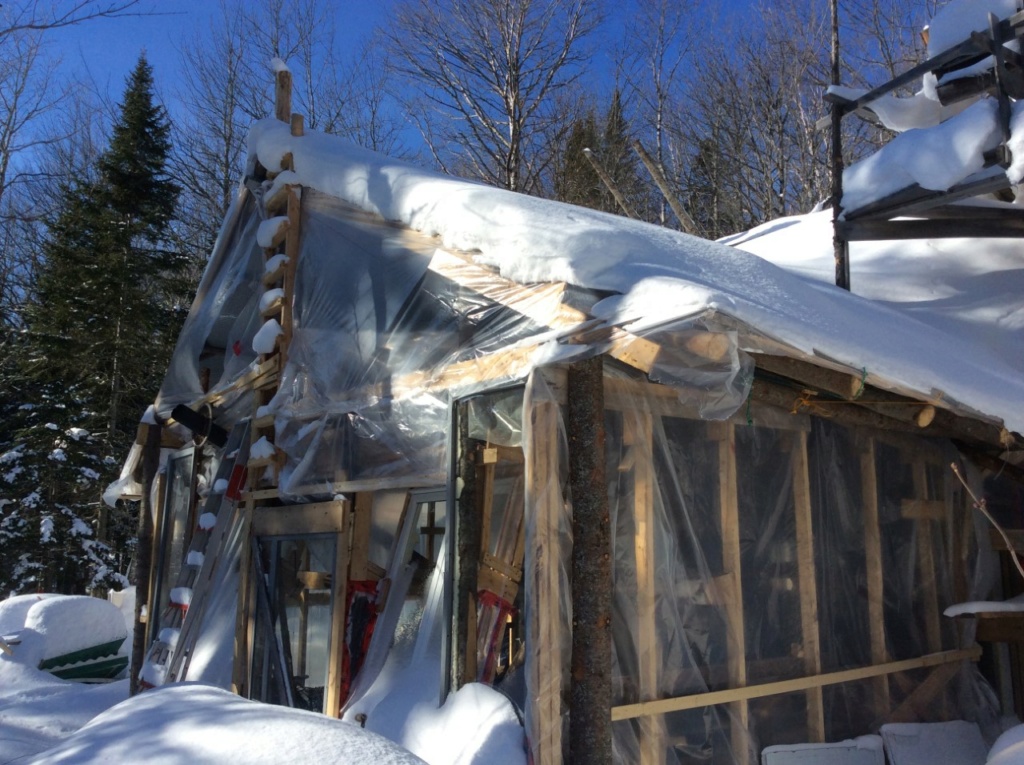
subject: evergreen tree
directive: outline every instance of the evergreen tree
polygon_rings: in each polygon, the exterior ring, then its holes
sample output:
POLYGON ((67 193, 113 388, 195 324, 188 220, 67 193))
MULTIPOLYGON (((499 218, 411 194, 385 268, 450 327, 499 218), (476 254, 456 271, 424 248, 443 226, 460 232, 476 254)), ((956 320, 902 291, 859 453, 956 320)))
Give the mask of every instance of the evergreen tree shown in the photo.
POLYGON ((561 201, 577 205, 601 209, 603 185, 596 171, 584 155, 584 149, 600 149, 600 138, 593 110, 573 121, 555 176, 554 183, 555 198, 561 201))
POLYGON ((0 543, 7 532, 4 566, 0 567, 0 590, 46 589, 67 592, 115 582, 132 525, 117 517, 129 511, 119 507, 109 522, 99 500, 102 489, 116 476, 118 463, 133 441, 139 414, 154 398, 188 300, 183 279, 187 263, 166 245, 178 190, 167 174, 170 126, 164 109, 154 101, 152 69, 142 56, 131 74, 108 149, 98 158, 95 179, 64 185, 57 217, 51 222, 30 304, 25 312, 26 333, 15 376, 24 392, 0 458, 0 543), (96 539, 110 529, 122 530, 102 543, 96 539))

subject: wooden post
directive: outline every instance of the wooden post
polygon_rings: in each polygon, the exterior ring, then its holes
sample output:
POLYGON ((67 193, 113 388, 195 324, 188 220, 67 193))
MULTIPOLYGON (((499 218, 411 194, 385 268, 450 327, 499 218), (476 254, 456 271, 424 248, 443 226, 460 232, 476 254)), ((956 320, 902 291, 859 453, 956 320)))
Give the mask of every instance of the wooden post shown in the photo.
POLYGON ((527 451, 526 474, 527 489, 532 518, 531 556, 536 556, 527 574, 532 585, 532 599, 527 604, 527 633, 534 660, 528 663, 528 687, 534 706, 527 711, 533 758, 535 765, 560 765, 562 761, 564 711, 562 703, 564 682, 563 647, 570 637, 565 633, 561 611, 561 563, 560 524, 564 506, 559 477, 559 407, 555 401, 535 402, 530 413, 531 436, 527 451))
POLYGON ((611 537, 605 463, 603 358, 598 356, 570 365, 567 376, 568 410, 569 473, 573 512, 572 587, 573 621, 570 702, 570 749, 574 761, 597 765, 612 765, 611 708, 612 704, 611 669, 611 592, 612 582, 611 537))
MULTIPOLYGON (((722 577, 727 625, 727 660, 730 688, 747 686, 747 673, 745 653, 745 626, 742 589, 742 573, 736 455, 735 426, 727 422, 710 426, 718 428, 718 459, 719 505, 722 532, 724 576, 722 577)), ((732 753, 738 765, 749 763, 749 702, 744 699, 729 704, 732 753)))
MULTIPOLYGON (((843 107, 837 103, 832 103, 830 108, 831 120, 831 165, 832 183, 833 235, 835 266, 835 277, 836 285, 845 290, 850 291, 849 248, 848 240, 839 234, 838 221, 842 211, 841 204, 843 190, 842 179, 844 164, 842 153, 842 138, 841 123, 844 111, 843 107)), ((833 85, 839 85, 841 77, 840 64, 839 20, 838 8, 839 0, 831 0, 831 80, 833 85)))
POLYGON ((292 73, 285 67, 281 67, 275 73, 275 118, 289 124, 291 117, 292 83, 292 73))
POLYGON ((459 402, 457 409, 458 457, 458 477, 461 483, 461 492, 456 502, 455 525, 454 597, 452 635, 452 666, 451 689, 455 691, 476 679, 476 646, 477 583, 480 554, 481 528, 476 496, 477 490, 475 455, 469 444, 469 407, 467 402, 459 402))
MULTIPOLYGON (((881 548, 881 533, 879 523, 875 445, 873 438, 867 437, 866 442, 860 453, 860 468, 867 586, 868 624, 872 663, 878 665, 888 661, 884 615, 884 581, 881 548)), ((879 675, 873 682, 874 706, 876 717, 881 719, 888 713, 890 704, 888 675, 879 675)))
POLYGON ((154 528, 154 511, 151 500, 152 488, 159 469, 160 447, 162 429, 159 424, 149 425, 142 454, 142 494, 139 513, 139 533, 137 549, 135 623, 133 635, 129 689, 130 696, 139 692, 139 675, 141 671, 146 649, 147 623, 141 619, 143 607, 152 612, 154 605, 150 603, 152 572, 154 528))
MULTIPOLYGON (((812 520, 812 511, 807 444, 808 437, 805 431, 794 433, 795 447, 792 454, 793 493, 796 528, 796 543, 804 667, 807 675, 821 675, 821 663, 812 520)), ((809 740, 814 743, 825 742, 825 730, 823 700, 821 686, 807 689, 807 719, 809 740)))
MULTIPOLYGON (((941 651, 941 631, 940 614, 934 550, 933 526, 931 521, 923 517, 915 519, 919 572, 922 588, 927 648, 930 653, 941 651)), ((929 500, 926 466, 925 462, 916 458, 912 464, 912 471, 915 499, 925 501, 929 500)))
MULTIPOLYGON (((633 453, 633 479, 635 531, 634 543, 637 577, 637 645, 639 697, 642 702, 658 698, 661 658, 656 621, 655 503, 655 484, 653 458, 653 419, 651 413, 644 411, 627 411, 623 413, 624 440, 633 453)), ((653 716, 640 719, 640 765, 659 765, 665 761, 666 733, 663 717, 653 716)))
POLYGON ((293 113, 290 118, 290 131, 292 136, 300 137, 304 135, 304 118, 302 114, 293 113))
POLYGON ((250 651, 254 629, 254 615, 251 609, 252 590, 251 581, 251 544, 253 506, 251 500, 241 507, 242 517, 241 542, 239 564, 239 582, 234 639, 232 692, 248 699, 251 691, 249 681, 251 668, 250 651))

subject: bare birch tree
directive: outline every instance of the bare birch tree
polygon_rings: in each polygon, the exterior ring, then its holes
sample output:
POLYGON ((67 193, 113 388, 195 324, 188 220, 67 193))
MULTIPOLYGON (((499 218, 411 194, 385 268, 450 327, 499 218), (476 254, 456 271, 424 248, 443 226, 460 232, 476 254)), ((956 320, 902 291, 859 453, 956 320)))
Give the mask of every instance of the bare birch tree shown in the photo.
POLYGON ((519 191, 539 192, 549 161, 547 133, 561 125, 557 96, 581 75, 588 60, 587 42, 601 20, 597 0, 403 0, 396 7, 388 34, 391 60, 407 89, 403 95, 407 113, 416 121, 434 158, 444 170, 472 176, 492 184, 519 191))

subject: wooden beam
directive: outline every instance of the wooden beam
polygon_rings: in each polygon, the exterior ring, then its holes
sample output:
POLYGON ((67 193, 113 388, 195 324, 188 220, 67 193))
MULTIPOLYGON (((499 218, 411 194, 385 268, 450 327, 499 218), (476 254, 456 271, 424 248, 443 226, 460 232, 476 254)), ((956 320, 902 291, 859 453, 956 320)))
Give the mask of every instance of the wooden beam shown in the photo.
POLYGON ((612 722, 638 718, 649 715, 660 715, 739 701, 797 692, 838 684, 863 680, 881 675, 886 675, 945 664, 957 664, 963 661, 977 661, 981 655, 981 647, 976 646, 966 649, 947 651, 895 662, 761 684, 739 688, 728 689, 662 700, 617 706, 611 709, 612 722))
MULTIPOLYGON (((654 456, 653 451, 653 418, 651 413, 641 410, 623 412, 624 442, 635 454, 632 470, 633 476, 634 550, 636 566, 637 618, 636 624, 639 695, 641 700, 655 700, 658 694, 662 657, 659 642, 656 607, 656 575, 655 544, 656 537, 654 456)), ((661 765, 665 759, 667 731, 661 718, 644 718, 640 723, 640 765, 661 765)))
POLYGON ((339 717, 342 705, 345 700, 340 697, 344 682, 342 656, 348 618, 347 612, 351 533, 350 504, 346 502, 333 503, 340 507, 341 527, 336 536, 335 567, 332 574, 330 656, 325 697, 324 713, 330 717, 339 717))
POLYGON ((527 711, 528 739, 531 743, 533 762, 537 765, 560 765, 562 761, 563 739, 563 690, 565 683, 564 647, 569 639, 561 610, 562 594, 562 523, 565 510, 559 478, 560 409, 556 401, 534 400, 528 412, 524 410, 529 438, 526 454, 526 481, 528 510, 534 517, 525 573, 534 607, 527 612, 528 620, 526 627, 529 644, 548 646, 548 650, 536 652, 533 661, 527 661, 528 686, 535 703, 527 711))
MULTIPOLYGON (((821 660, 813 531, 811 494, 807 445, 808 433, 798 432, 793 436, 794 444, 792 456, 793 494, 796 534, 796 551, 799 587, 803 655, 806 673, 815 675, 821 672, 821 660)), ((807 689, 807 720, 809 740, 813 743, 825 742, 824 706, 821 687, 807 689)))
MULTIPOLYGON (((717 437, 718 453, 718 486, 719 510, 722 534, 724 573, 722 579, 727 632, 727 653, 728 681, 730 687, 745 687, 748 681, 742 579, 742 558, 736 453, 735 426, 727 422, 716 427, 708 426, 709 434, 717 437)), ((730 735, 733 756, 739 765, 749 763, 749 705, 746 699, 730 703, 730 735)))
MULTIPOLYGON (((872 438, 866 438, 860 452, 861 498, 863 521, 866 571, 868 629, 870 638, 871 661, 876 665, 885 663, 888 658, 884 605, 884 583, 878 498, 875 443, 872 438)), ((876 717, 881 717, 888 713, 890 704, 890 691, 887 675, 879 675, 873 684, 874 706, 876 717)))
POLYGON ((283 536, 296 533, 299 528, 303 534, 340 532, 345 521, 345 511, 348 501, 336 501, 277 507, 264 506, 253 508, 251 512, 253 535, 258 536, 283 536))
POLYGON ((1018 238, 1024 235, 1024 222, 1011 217, 1001 220, 988 220, 980 221, 945 219, 916 220, 912 219, 888 220, 841 221, 837 223, 837 230, 849 241, 892 241, 933 238, 1018 238))
MULTIPOLYGON (((915 520, 916 539, 918 558, 918 569, 922 588, 926 638, 929 651, 936 652, 942 647, 939 599, 934 546, 932 521, 923 519, 915 520)), ((915 497, 925 501, 928 497, 927 466, 922 460, 914 460, 911 468, 915 497)), ((944 516, 945 505, 941 502, 940 509, 944 516)))
POLYGON ((904 699, 902 703, 885 718, 886 723, 904 723, 922 721, 928 721, 934 718, 937 697, 945 690, 948 684, 956 675, 961 668, 957 663, 938 665, 930 672, 926 679, 922 682, 904 699))
POLYGON ((900 517, 907 520, 942 522, 947 518, 947 507, 945 501, 939 500, 913 499, 903 499, 900 505, 900 517))

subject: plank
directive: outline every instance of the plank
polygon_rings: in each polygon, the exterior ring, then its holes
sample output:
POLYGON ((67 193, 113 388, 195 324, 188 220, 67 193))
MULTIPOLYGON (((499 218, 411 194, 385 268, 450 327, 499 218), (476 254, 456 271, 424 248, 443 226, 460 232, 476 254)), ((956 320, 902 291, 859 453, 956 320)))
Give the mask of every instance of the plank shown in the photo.
POLYGON ((348 501, 335 501, 276 507, 264 506, 254 508, 251 513, 253 534, 257 536, 284 536, 297 533, 307 534, 340 532, 345 521, 348 501))
MULTIPOLYGON (((655 502, 655 479, 653 465, 653 418, 650 413, 639 410, 623 414, 624 441, 638 453, 633 466, 634 551, 636 564, 637 618, 636 631, 637 643, 639 698, 643 700, 654 700, 658 694, 661 657, 656 619, 655 502)), ((640 765, 659 765, 664 762, 667 734, 663 719, 650 717, 640 721, 640 765)))
POLYGON ((350 568, 350 576, 353 581, 363 581, 372 578, 369 566, 369 551, 372 521, 372 514, 373 494, 366 492, 356 493, 352 514, 352 536, 350 542, 351 555, 350 568))
POLYGON ((341 690, 343 681, 342 672, 343 646, 345 638, 347 618, 347 598, 350 560, 348 552, 351 535, 350 502, 338 502, 341 515, 341 528, 337 537, 331 599, 332 607, 331 611, 332 617, 330 643, 331 648, 327 682, 324 713, 331 717, 339 717, 342 703, 341 690))
POLYGON ((250 694, 250 676, 251 668, 250 649, 252 645, 253 617, 251 602, 252 595, 251 568, 252 506, 248 503, 244 506, 240 506, 242 517, 242 523, 239 571, 239 589, 236 613, 236 627, 234 633, 234 655, 232 678, 232 691, 247 699, 250 694))
POLYGON ((948 664, 957 664, 963 661, 977 661, 981 656, 981 648, 975 645, 971 648, 940 652, 910 659, 810 676, 680 697, 613 707, 610 713, 613 721, 635 719, 649 715, 660 715, 709 706, 803 691, 848 682, 860 681, 877 676, 948 664))
MULTIPOLYGON (((747 686, 746 648, 742 580, 742 562, 736 456, 735 426, 731 423, 721 423, 718 441, 718 464, 719 508, 722 534, 723 554, 727 592, 724 597, 727 625, 727 658, 729 686, 734 688, 747 686)), ((745 699, 730 703, 730 733, 733 755, 739 765, 749 762, 749 704, 745 699)))
MULTIPOLYGON (((805 671, 809 674, 820 674, 821 662, 817 599, 817 585, 815 567, 812 522, 812 508, 807 447, 808 433, 800 432, 795 434, 792 455, 793 494, 796 532, 796 543, 803 653, 805 671)), ((807 689, 807 714, 808 736, 811 743, 820 743, 825 741, 825 728, 823 698, 820 686, 807 689)))
POLYGON ((527 572, 536 606, 526 627, 531 645, 553 646, 552 650, 539 651, 527 665, 531 688, 536 695, 528 722, 527 734, 532 744, 533 761, 538 765, 562 765, 562 690, 565 683, 561 649, 569 639, 563 624, 560 608, 562 593, 560 574, 562 570, 560 528, 563 503, 557 478, 558 470, 559 409, 552 401, 536 401, 530 413, 530 436, 526 465, 527 502, 534 512, 533 538, 528 545, 537 557, 527 572))
MULTIPOLYGON (((866 438, 860 453, 860 467, 868 613, 868 628, 870 641, 871 659, 874 664, 883 664, 888 658, 884 613, 884 583, 879 516, 875 442, 872 438, 866 438)), ((873 684, 874 707, 877 718, 888 714, 890 702, 889 682, 887 675, 879 675, 873 684)))
POLYGON ((906 520, 941 522, 947 518, 947 507, 945 501, 939 500, 915 499, 903 499, 900 505, 900 517, 906 520))
MULTIPOLYGON (((932 521, 927 519, 920 519, 915 522, 916 528, 918 560, 918 568, 923 595, 926 640, 929 651, 934 652, 941 649, 941 631, 939 598, 937 580, 932 521)), ((925 500, 928 496, 927 469, 923 461, 915 460, 912 465, 912 475, 915 498, 925 500)), ((943 516, 945 512, 945 503, 939 503, 943 516)))
POLYGON ((952 679, 956 676, 960 669, 959 664, 944 664, 936 667, 928 674, 927 678, 916 687, 886 718, 886 723, 900 723, 922 721, 926 721, 934 718, 937 700, 952 679))

